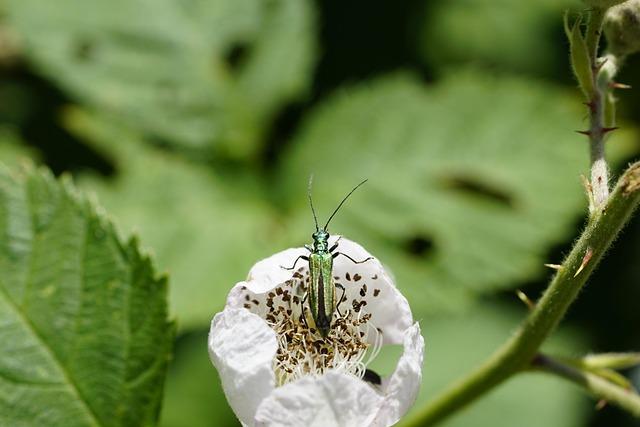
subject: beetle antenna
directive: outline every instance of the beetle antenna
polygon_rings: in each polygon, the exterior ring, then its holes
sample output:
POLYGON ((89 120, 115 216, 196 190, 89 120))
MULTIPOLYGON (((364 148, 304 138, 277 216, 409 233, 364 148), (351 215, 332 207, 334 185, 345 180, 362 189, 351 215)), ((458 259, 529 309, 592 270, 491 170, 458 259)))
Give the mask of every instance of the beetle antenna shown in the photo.
POLYGON ((353 192, 354 192, 362 185, 368 181, 368 179, 365 179, 353 188, 344 198, 337 207, 329 218, 327 222, 324 227, 325 232, 326 231, 329 224, 332 219, 341 207, 353 192))
POLYGON ((311 174, 309 179, 308 190, 308 196, 310 205, 314 219, 316 230, 316 232, 319 231, 319 228, 316 214, 313 203, 311 194, 312 188, 313 174, 311 174))

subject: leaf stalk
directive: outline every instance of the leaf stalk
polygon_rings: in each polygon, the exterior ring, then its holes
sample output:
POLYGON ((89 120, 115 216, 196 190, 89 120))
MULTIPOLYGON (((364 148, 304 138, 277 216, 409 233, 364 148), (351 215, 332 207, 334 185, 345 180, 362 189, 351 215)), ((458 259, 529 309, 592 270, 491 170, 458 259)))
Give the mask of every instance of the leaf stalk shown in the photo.
POLYGON ((536 371, 552 374, 568 380, 582 387, 592 395, 602 401, 612 404, 621 408, 640 419, 640 396, 634 391, 616 384, 604 377, 592 372, 585 371, 547 355, 539 355, 532 361, 532 369, 536 371))

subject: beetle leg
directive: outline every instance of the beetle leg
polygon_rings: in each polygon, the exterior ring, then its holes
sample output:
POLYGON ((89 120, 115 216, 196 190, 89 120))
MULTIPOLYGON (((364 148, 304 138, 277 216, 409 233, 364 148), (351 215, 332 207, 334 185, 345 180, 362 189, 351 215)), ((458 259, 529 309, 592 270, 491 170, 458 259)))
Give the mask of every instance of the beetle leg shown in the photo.
POLYGON ((305 313, 305 303, 307 299, 308 295, 308 293, 305 293, 301 303, 301 309, 302 314, 301 315, 301 319, 302 319, 304 324, 307 329, 310 329, 308 324, 307 321, 305 313))
POLYGON ((339 306, 343 301, 344 296, 346 292, 346 289, 340 283, 336 283, 335 286, 340 289, 342 290, 342 294, 338 300, 337 304, 336 305, 336 309, 338 313, 341 317, 344 317, 342 313, 340 311, 339 306))
POLYGON ((373 257, 369 257, 363 260, 359 261, 354 260, 353 258, 346 254, 341 252, 337 252, 331 255, 335 258, 340 255, 342 255, 346 257, 354 263, 357 264, 361 264, 368 261, 373 259, 373 257))
POLYGON ((288 270, 293 270, 300 259, 302 259, 306 261, 310 261, 309 260, 308 256, 302 255, 297 257, 295 261, 293 265, 294 266, 289 267, 279 266, 283 269, 288 270))
POLYGON ((331 253, 336 249, 337 249, 339 242, 342 237, 341 235, 336 241, 333 246, 329 249, 329 253, 330 251, 331 253))

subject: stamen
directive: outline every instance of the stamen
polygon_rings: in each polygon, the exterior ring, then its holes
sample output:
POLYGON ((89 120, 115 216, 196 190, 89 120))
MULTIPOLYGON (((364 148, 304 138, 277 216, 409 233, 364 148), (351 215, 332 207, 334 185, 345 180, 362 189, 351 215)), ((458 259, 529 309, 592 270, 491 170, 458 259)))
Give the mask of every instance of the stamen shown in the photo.
POLYGON ((327 369, 336 370, 362 378, 365 374, 367 365, 377 357, 382 346, 382 334, 371 322, 371 314, 365 313, 363 302, 357 302, 358 310, 348 310, 341 316, 336 313, 328 336, 323 338, 316 329, 309 326, 314 324, 307 307, 289 299, 285 300, 285 292, 275 290, 280 297, 273 302, 278 307, 266 317, 266 321, 276 332, 278 339, 278 348, 274 362, 277 385, 282 385, 307 375, 322 375, 327 369))

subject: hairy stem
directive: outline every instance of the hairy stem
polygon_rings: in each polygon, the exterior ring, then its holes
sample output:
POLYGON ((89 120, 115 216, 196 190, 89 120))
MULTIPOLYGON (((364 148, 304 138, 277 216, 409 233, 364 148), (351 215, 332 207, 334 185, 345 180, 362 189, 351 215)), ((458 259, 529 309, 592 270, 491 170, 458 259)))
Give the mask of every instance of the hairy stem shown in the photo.
POLYGON ((483 364, 464 378, 455 383, 430 402, 406 422, 405 426, 432 426, 475 400, 519 371, 526 370, 538 352, 539 348, 561 320, 591 273, 618 233, 627 222, 631 214, 640 202, 640 161, 630 166, 619 180, 604 209, 591 217, 585 229, 539 301, 515 334, 504 344, 483 364))
POLYGON ((590 372, 586 372, 568 364, 562 363, 561 361, 546 355, 538 355, 532 362, 532 369, 556 375, 569 380, 579 385, 584 388, 595 397, 617 406, 627 411, 636 417, 640 418, 640 396, 632 390, 625 388, 613 383, 602 377, 590 372))
POLYGON ((605 9, 596 8, 591 11, 586 34, 586 43, 590 58, 594 91, 587 103, 589 109, 590 127, 588 133, 590 144, 591 176, 591 183, 593 198, 593 206, 589 206, 591 214, 603 208, 609 196, 609 172, 605 157, 604 141, 606 133, 612 128, 606 128, 604 118, 605 98, 607 94, 609 80, 604 81, 598 77, 602 64, 598 62, 598 49, 605 13, 605 9))
POLYGON ((606 10, 601 8, 595 7, 590 12, 586 36, 586 42, 592 64, 596 64, 599 42, 601 36, 603 23, 604 21, 606 10))

